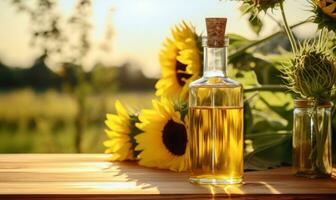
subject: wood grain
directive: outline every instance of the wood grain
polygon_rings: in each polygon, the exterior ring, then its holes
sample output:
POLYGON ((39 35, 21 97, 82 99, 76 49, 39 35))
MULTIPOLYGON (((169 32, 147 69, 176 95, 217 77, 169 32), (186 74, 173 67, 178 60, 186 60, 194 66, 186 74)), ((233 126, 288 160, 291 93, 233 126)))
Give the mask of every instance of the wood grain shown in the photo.
MULTIPOLYGON (((268 198, 272 199, 276 197, 283 199, 307 199, 336 198, 336 181, 335 176, 330 179, 315 179, 313 180, 292 176, 290 168, 286 167, 263 171, 245 173, 244 184, 239 185, 215 186, 208 185, 206 186, 195 185, 188 182, 188 173, 176 173, 165 170, 154 169, 141 167, 132 162, 107 162, 108 155, 100 154, 2 154, 0 157, 0 199, 128 199, 155 199, 159 198, 172 199, 188 198, 201 199, 205 199, 211 197, 221 198, 248 199, 268 198)), ((336 174, 335 168, 333 173, 336 174)))

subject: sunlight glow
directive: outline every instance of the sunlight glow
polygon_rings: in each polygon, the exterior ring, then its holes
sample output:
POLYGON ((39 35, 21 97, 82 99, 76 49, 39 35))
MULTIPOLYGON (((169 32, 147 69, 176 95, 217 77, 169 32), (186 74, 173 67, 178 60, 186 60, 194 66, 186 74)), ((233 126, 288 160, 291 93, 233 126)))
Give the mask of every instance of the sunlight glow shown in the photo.
POLYGON ((244 194, 244 191, 243 191, 239 188, 243 185, 239 184, 235 184, 237 185, 211 185, 205 186, 210 192, 214 197, 217 193, 222 195, 223 191, 229 196, 232 194, 244 194))
POLYGON ((159 190, 155 187, 153 187, 149 184, 139 184, 138 185, 136 181, 131 181, 123 182, 119 181, 121 182, 91 182, 71 183, 68 185, 72 188, 76 188, 98 190, 115 192, 122 193, 127 193, 131 192, 128 190, 132 190, 146 189, 151 191, 151 193, 155 193, 159 194, 159 190))
POLYGON ((135 15, 144 17, 146 15, 150 15, 154 13, 158 9, 151 1, 145 0, 138 0, 133 3, 135 5, 131 6, 135 10, 131 10, 135 12, 133 14, 135 15))
POLYGON ((263 182, 259 182, 262 184, 267 188, 269 189, 272 194, 281 194, 281 192, 276 189, 271 185, 267 184, 269 183, 263 182))
MULTIPOLYGON (((170 28, 182 20, 192 23, 197 29, 198 33, 203 33, 205 29, 204 18, 211 16, 226 16, 229 18, 228 27, 228 32, 233 33, 237 33, 253 40, 256 36, 250 29, 245 17, 238 10, 238 5, 236 2, 212 0, 211 1, 195 0, 187 0, 182 2, 178 0, 163 1, 153 0, 95 0, 93 6, 92 20, 93 24, 93 31, 92 36, 94 40, 95 46, 99 46, 104 32, 109 10, 113 9, 114 13, 111 20, 115 34, 112 40, 112 51, 107 54, 104 54, 96 49, 91 53, 87 57, 85 65, 91 66, 100 61, 104 64, 109 65, 120 65, 127 61, 134 62, 148 76, 157 77, 160 72, 158 56, 162 43, 167 36, 170 36, 170 28)), ((16 10, 6 1, 0 1, 0 24, 3 28, 0 34, 0 61, 13 66, 30 66, 40 52, 29 46, 29 22, 28 17, 21 13, 18 14, 16 10)), ((303 9, 308 6, 300 1, 288 1, 285 6, 288 8, 288 14, 289 23, 296 23, 298 19, 305 19, 311 14, 303 9)), ((64 0, 59 1, 61 12, 65 15, 69 15, 73 9, 76 1, 64 0)), ((264 30, 261 31, 261 36, 267 35, 276 29, 275 23, 266 16, 261 16, 267 26, 264 30)), ((311 25, 301 27, 296 32, 304 36, 308 36, 315 32, 311 25)), ((280 13, 275 9, 274 13, 278 19, 280 13)))

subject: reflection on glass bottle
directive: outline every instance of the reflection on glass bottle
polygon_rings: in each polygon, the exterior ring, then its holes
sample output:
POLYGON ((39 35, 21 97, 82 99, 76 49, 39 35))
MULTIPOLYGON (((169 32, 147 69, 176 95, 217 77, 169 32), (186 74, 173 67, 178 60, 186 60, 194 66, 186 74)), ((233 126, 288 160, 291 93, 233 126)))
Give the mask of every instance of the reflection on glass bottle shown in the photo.
POLYGON ((203 77, 195 81, 190 84, 189 100, 190 132, 190 161, 192 173, 190 179, 191 182, 203 184, 226 184, 241 183, 243 175, 243 87, 240 83, 227 77, 225 71, 227 63, 227 54, 228 38, 224 38, 226 21, 226 18, 206 18, 208 38, 203 38, 204 54, 204 70, 203 77))

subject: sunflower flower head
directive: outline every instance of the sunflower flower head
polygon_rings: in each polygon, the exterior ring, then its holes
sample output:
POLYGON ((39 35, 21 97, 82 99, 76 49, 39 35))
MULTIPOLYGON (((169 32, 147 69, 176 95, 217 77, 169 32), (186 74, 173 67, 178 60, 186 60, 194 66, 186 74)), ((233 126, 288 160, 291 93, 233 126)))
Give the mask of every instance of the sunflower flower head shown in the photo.
POLYGON ((308 41, 304 42, 300 49, 296 54, 292 62, 291 67, 284 69, 285 78, 288 82, 288 88, 295 92, 299 94, 304 98, 313 98, 319 101, 323 101, 330 100, 333 94, 333 90, 335 90, 336 82, 336 58, 332 54, 328 46, 328 32, 324 29, 320 34, 318 39, 313 41, 308 41))
POLYGON ((177 106, 172 102, 166 98, 162 97, 160 101, 157 100, 153 100, 153 109, 147 110, 142 110, 139 116, 139 123, 137 123, 137 127, 143 132, 136 136, 137 143, 136 150, 141 151, 139 155, 139 165, 150 167, 155 167, 163 169, 169 169, 173 171, 184 171, 188 169, 188 135, 186 121, 185 117, 186 113, 186 106, 177 106))
POLYGON ((107 128, 105 131, 108 137, 108 139, 103 143, 106 148, 105 153, 111 153, 110 161, 115 161, 132 160, 136 159, 139 152, 134 150, 136 145, 135 136, 141 132, 135 125, 139 121, 137 115, 133 114, 129 114, 128 112, 118 99, 115 103, 115 108, 117 112, 116 114, 107 114, 107 118, 105 121, 107 128))
POLYGON ((327 28, 330 31, 336 32, 336 0, 311 0, 310 2, 312 7, 311 11, 315 14, 311 17, 313 22, 318 24, 319 29, 327 28))
POLYGON ((155 84, 156 91, 156 95, 159 96, 171 97, 183 99, 187 98, 188 91, 188 87, 189 83, 196 79, 200 77, 201 64, 199 42, 199 38, 195 32, 194 28, 183 21, 180 25, 178 25, 172 29, 172 38, 167 38, 164 43, 159 57, 160 61, 161 70, 162 74, 160 80, 155 84))

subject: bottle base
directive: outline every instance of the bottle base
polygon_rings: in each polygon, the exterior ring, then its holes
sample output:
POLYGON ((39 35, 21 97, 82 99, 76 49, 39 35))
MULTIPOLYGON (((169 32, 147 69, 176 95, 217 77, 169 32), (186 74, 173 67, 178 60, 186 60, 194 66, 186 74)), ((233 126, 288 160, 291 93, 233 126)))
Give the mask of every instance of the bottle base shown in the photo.
POLYGON ((189 180, 191 183, 200 184, 204 184, 221 185, 227 185, 238 184, 242 183, 243 179, 241 178, 214 178, 210 177, 200 178, 190 177, 189 180))

